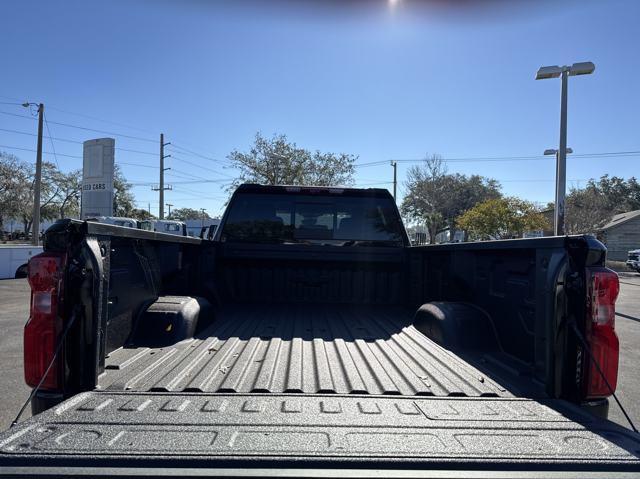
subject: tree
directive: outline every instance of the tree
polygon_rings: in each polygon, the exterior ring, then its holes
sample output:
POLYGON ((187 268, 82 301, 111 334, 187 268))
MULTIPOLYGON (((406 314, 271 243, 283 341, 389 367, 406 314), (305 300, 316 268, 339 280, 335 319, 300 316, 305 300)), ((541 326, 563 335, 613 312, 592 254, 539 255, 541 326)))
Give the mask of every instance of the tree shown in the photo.
POLYGON ((546 221, 534 203, 514 197, 503 197, 490 199, 482 202, 463 213, 457 220, 458 226, 468 232, 473 239, 502 239, 522 236, 523 232, 542 229, 546 226, 546 221))
POLYGON ((409 169, 406 183, 407 193, 403 200, 401 208, 403 215, 411 221, 422 223, 427 227, 431 244, 435 243, 437 234, 447 229, 452 229, 455 225, 455 220, 460 214, 483 200, 500 197, 500 184, 495 180, 476 175, 468 176, 460 174, 448 174, 440 155, 433 155, 421 165, 414 166, 409 169))
POLYGON ((131 212, 131 218, 143 221, 147 220, 156 219, 156 216, 152 214, 148 211, 144 209, 140 208, 134 208, 131 212))
POLYGON ((126 217, 131 217, 135 208, 134 203, 134 197, 131 191, 132 186, 127 181, 118 165, 116 163, 114 173, 114 189, 113 212, 113 216, 126 217))
POLYGON ((190 208, 177 208, 172 211, 169 219, 179 220, 184 221, 189 220, 193 220, 210 219, 210 217, 205 211, 204 214, 201 210, 190 208))
POLYGON ((14 214, 18 204, 20 195, 20 191, 23 185, 22 177, 23 165, 15 155, 10 154, 0 151, 0 232, 3 228, 5 218, 14 214))
POLYGON ((640 185, 634 176, 628 180, 617 177, 611 177, 604 175, 598 180, 590 179, 585 188, 572 188, 566 198, 565 229, 568 234, 593 233, 603 226, 616 214, 633 210, 640 209, 640 185))
POLYGON ((57 203, 58 209, 58 214, 60 218, 73 217, 80 217, 80 212, 81 182, 82 174, 82 170, 76 170, 68 173, 63 173, 59 172, 56 178, 59 187, 57 203))
POLYGON ((293 185, 313 185, 317 186, 350 185, 354 183, 353 176, 355 172, 354 163, 358 156, 346 154, 323 153, 319 151, 312 152, 298 147, 295 143, 288 141, 286 135, 275 135, 269 140, 257 132, 252 148, 247 152, 240 152, 235 150, 229 154, 227 158, 240 172, 239 176, 233 183, 232 188, 246 182, 270 185, 288 184, 293 185))
MULTIPOLYGON (((33 218, 35 179, 35 166, 24 162, 20 162, 17 167, 14 173, 17 183, 17 193, 13 214, 22 220, 25 233, 31 230, 33 218)), ((52 163, 46 161, 42 163, 40 197, 40 218, 44 220, 49 219, 54 219, 57 215, 56 200, 60 191, 60 187, 57 181, 59 174, 58 168, 52 163)))

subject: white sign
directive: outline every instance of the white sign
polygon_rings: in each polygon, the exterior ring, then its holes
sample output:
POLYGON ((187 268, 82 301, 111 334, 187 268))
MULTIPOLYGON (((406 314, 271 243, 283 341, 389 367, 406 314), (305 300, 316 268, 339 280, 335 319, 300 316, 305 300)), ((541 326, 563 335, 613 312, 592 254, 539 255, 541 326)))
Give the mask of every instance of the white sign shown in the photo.
POLYGON ((110 138, 87 140, 83 144, 83 170, 81 216, 82 219, 104 216, 113 216, 113 205, 114 191, 113 182, 114 178, 115 140, 110 138))

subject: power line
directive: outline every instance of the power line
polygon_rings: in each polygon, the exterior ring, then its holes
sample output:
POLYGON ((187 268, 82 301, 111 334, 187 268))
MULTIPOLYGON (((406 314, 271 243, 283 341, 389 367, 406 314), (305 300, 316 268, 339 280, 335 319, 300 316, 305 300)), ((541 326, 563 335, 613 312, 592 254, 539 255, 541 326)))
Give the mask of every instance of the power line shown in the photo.
MULTIPOLYGON (((153 156, 157 156, 157 153, 127 148, 115 147, 115 150, 134 153, 143 154, 153 156)), ((1 131, 28 136, 37 137, 37 134, 12 129, 0 128, 0 132, 1 131)), ((81 145, 85 143, 82 141, 50 136, 44 136, 53 140, 81 145)))
POLYGON ((225 176, 229 178, 233 178, 233 177, 215 169, 206 167, 190 161, 186 160, 183 159, 172 154, 171 158, 178 161, 183 162, 190 165, 218 174, 222 176, 225 176))
POLYGON ((136 163, 124 162, 117 161, 116 164, 120 165, 133 166, 147 168, 155 169, 158 167, 154 166, 141 164, 136 163))
POLYGON ((178 187, 175 191, 182 192, 183 194, 187 194, 198 198, 202 198, 208 194, 207 192, 200 192, 182 187, 178 187))
MULTIPOLYGON (((535 161, 554 159, 550 156, 539 155, 541 156, 515 156, 493 157, 474 157, 452 158, 440 158, 444 162, 485 162, 535 161)), ((640 156, 640 150, 634 150, 630 151, 610 152, 585 153, 581 154, 572 154, 569 158, 601 158, 635 156, 640 156)), ((381 165, 388 162, 385 160, 366 163, 356 164, 356 167, 381 165)), ((421 162, 426 161, 426 157, 421 159, 393 159, 393 161, 404 162, 421 162)))
POLYGON ((155 132, 123 123, 107 120, 97 117, 80 113, 74 112, 53 107, 47 106, 48 109, 56 111, 63 113, 77 116, 101 122, 108 124, 113 124, 113 125, 131 129, 141 131, 146 133, 155 134, 155 132))
MULTIPOLYGON (((70 123, 56 122, 53 121, 49 123, 60 126, 78 129, 86 131, 96 132, 113 136, 147 142, 153 143, 157 143, 157 140, 131 135, 121 134, 123 133, 117 133, 105 130, 89 128, 77 125, 69 124, 70 123)), ((17 117, 36 119, 31 116, 17 114, 8 112, 0 111, 0 115, 1 114, 17 117)))
POLYGON ((37 120, 38 119, 31 115, 26 115, 8 112, 2 111, 0 111, 0 114, 2 114, 10 116, 25 118, 33 120, 37 120))
POLYGON ((173 170, 172 168, 171 172, 167 173, 168 176, 173 176, 179 178, 187 179, 206 180, 207 178, 178 170, 173 170))
MULTIPOLYGON (((155 134, 155 132, 123 123, 115 122, 111 120, 107 120, 97 117, 88 115, 84 113, 79 113, 71 111, 53 107, 47 105, 47 109, 57 111, 68 114, 86 118, 98 121, 123 127, 141 131, 152 134, 155 134)), ((13 100, 18 103, 0 102, 2 104, 22 106, 23 102, 18 98, 1 95, 0 94, 0 98, 8 99, 13 100)))
MULTIPOLYGON (((5 148, 15 150, 31 152, 37 152, 36 150, 32 149, 18 147, 6 145, 0 145, 0 148, 5 148)), ((82 159, 83 157, 75 155, 62 154, 58 154, 58 156, 61 156, 71 158, 82 159)), ((44 151, 41 153, 51 155, 54 153, 44 151)))
POLYGON ((60 169, 59 163, 58 162, 54 144, 53 139, 52 139, 50 130, 49 125, 46 114, 43 111, 43 116, 44 120, 47 130, 52 148, 55 163, 57 168, 60 169))
MULTIPOLYGON (((172 143, 171 147, 173 148, 171 149, 178 149, 202 159, 206 159, 206 160, 218 163, 222 163, 223 161, 199 153, 194 151, 175 144, 176 143, 172 143)), ((225 161, 228 163, 230 162, 228 160, 224 160, 225 161)))
POLYGON ((192 179, 187 176, 180 174, 176 175, 174 172, 170 175, 177 178, 183 178, 189 181, 182 181, 172 182, 172 185, 189 185, 194 184, 192 185, 203 184, 216 184, 230 181, 226 178, 222 179, 209 179, 201 177, 194 177, 197 179, 192 179))
MULTIPOLYGON (((49 106, 48 104, 48 109, 97 121, 122 127, 140 131, 147 133, 154 134, 155 132, 139 127, 94 116, 49 106)), ((194 155, 211 161, 217 162, 221 161, 183 147, 178 145, 177 148, 194 155)), ((17 99, 12 97, 0 96, 0 97, 17 101, 15 102, 0 102, 2 104, 20 106, 23 104, 17 99)), ((30 116, 13 114, 8 112, 1 112, 5 114, 27 118, 30 116)), ((137 137, 131 137, 133 138, 145 141, 155 142, 155 140, 137 137)), ((105 131, 105 133, 123 137, 130 137, 129 135, 110 133, 105 131)), ((93 131, 104 132, 101 130, 90 130, 93 131)), ((74 125, 75 128, 83 128, 74 125)))

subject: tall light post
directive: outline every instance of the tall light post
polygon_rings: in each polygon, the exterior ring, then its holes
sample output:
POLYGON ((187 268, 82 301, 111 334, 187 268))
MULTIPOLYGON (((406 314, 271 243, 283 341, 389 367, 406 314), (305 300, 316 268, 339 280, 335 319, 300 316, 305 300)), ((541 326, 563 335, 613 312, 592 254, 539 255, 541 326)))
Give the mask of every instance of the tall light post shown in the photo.
MULTIPOLYGON (((564 235, 564 226, 565 220, 564 216, 565 208, 565 196, 566 174, 566 168, 560 168, 559 154, 559 150, 555 149, 548 149, 544 151, 544 155, 554 155, 556 158, 556 177, 555 192, 554 215, 554 235, 564 235)), ((573 150, 570 148, 566 148, 566 154, 572 154, 573 150)))
POLYGON ((582 62, 567 66, 551 66, 541 67, 536 74, 536 80, 540 80, 561 77, 561 100, 560 133, 559 148, 557 154, 556 193, 555 222, 555 235, 564 235, 565 200, 566 186, 567 122, 567 102, 568 76, 586 75, 594 72, 596 66, 591 62, 582 62))

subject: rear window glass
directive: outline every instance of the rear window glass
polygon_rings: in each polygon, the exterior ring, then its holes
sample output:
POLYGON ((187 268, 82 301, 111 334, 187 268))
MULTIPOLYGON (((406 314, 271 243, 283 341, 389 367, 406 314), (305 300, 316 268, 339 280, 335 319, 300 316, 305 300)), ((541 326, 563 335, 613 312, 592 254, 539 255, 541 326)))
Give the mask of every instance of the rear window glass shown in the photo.
POLYGON ((242 194, 235 197, 230 205, 227 220, 221 235, 221 241, 238 242, 328 244, 340 246, 361 245, 384 245, 397 246, 403 244, 402 226, 395 208, 391 200, 384 198, 352 197, 332 197, 308 195, 242 194))

